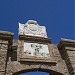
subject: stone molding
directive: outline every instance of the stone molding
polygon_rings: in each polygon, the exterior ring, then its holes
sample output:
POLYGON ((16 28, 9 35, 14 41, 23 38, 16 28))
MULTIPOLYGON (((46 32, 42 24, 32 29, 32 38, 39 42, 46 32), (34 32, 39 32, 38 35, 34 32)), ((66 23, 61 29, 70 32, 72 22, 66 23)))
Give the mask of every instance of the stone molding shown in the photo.
POLYGON ((74 61, 75 63, 74 59, 75 61, 75 40, 65 39, 61 38, 61 39, 58 45, 57 45, 59 50, 61 54, 61 56, 64 60, 66 64, 69 71, 70 75, 75 75, 75 70, 74 72, 75 68, 74 65, 75 67, 74 61))
POLYGON ((60 50, 64 47, 68 46, 67 47, 69 46, 70 47, 75 47, 75 40, 73 40, 61 38, 61 39, 58 45, 57 45, 60 50))
POLYGON ((0 31, 0 39, 3 40, 8 40, 9 44, 12 44, 13 40, 13 35, 15 34, 7 31, 0 31))
POLYGON ((51 38, 47 38, 39 37, 30 36, 24 35, 19 35, 19 40, 22 40, 34 42, 47 43, 51 43, 51 38))

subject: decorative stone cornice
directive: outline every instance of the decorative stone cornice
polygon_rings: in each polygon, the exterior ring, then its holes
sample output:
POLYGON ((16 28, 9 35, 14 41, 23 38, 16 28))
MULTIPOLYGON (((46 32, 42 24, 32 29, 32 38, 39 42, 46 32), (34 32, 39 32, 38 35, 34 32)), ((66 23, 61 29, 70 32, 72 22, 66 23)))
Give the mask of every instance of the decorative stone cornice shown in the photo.
POLYGON ((23 35, 19 35, 19 40, 23 40, 27 41, 25 40, 29 41, 34 42, 47 43, 51 43, 51 39, 49 38, 38 37, 32 36, 23 35))
POLYGON ((54 59, 45 57, 39 58, 41 57, 32 57, 28 56, 30 57, 20 58, 20 62, 33 62, 38 63, 36 62, 41 63, 41 62, 44 63, 52 63, 57 64, 57 63, 54 59))
POLYGON ((61 38, 61 39, 58 45, 57 45, 59 49, 63 49, 62 48, 67 46, 68 48, 68 46, 71 47, 75 47, 75 40, 73 40, 61 38))
POLYGON ((38 22, 33 20, 29 20, 24 24, 19 23, 19 35, 24 35, 35 36, 47 38, 46 26, 45 28, 45 26, 41 26, 37 23, 38 22))
POLYGON ((10 45, 12 42, 14 33, 6 31, 0 31, 0 39, 3 40, 8 40, 10 45))
POLYGON ((14 35, 14 33, 6 31, 1 31, 0 29, 0 34, 7 35, 14 35))

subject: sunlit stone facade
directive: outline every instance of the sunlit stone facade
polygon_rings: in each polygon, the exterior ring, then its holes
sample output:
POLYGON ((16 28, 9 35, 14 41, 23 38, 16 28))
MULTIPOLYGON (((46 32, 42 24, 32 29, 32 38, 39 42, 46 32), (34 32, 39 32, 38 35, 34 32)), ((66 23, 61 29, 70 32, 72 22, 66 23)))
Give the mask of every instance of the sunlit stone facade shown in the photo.
POLYGON ((60 42, 57 44, 53 44, 51 43, 51 39, 47 37, 46 27, 44 26, 40 26, 37 22, 33 20, 28 20, 30 21, 26 21, 28 22, 24 24, 19 23, 19 29, 18 27, 19 32, 18 35, 19 39, 18 40, 14 40, 13 38, 14 34, 10 32, 4 31, 0 31, 0 75, 17 75, 28 72, 39 71, 47 72, 51 75, 75 75, 75 40, 73 40, 61 38, 60 42))

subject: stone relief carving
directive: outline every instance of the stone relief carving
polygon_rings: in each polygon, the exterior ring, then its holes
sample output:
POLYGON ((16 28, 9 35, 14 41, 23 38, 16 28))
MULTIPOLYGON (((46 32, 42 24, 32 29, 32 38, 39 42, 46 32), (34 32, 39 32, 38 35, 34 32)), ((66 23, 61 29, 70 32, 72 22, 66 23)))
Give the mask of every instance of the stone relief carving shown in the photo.
POLYGON ((24 46, 24 53, 27 55, 32 56, 45 57, 50 57, 49 50, 48 49, 48 45, 44 44, 32 43, 26 43, 25 41, 24 46))
POLYGON ((19 23, 19 35, 27 35, 34 36, 47 38, 47 35, 45 26, 40 26, 36 21, 32 20, 28 20, 26 24, 23 24, 19 23))
MULTIPOLYGON (((74 61, 75 57, 75 42, 74 40, 70 40, 62 39, 61 40, 58 45, 52 44, 48 44, 48 47, 47 48, 47 43, 43 43, 43 46, 40 42, 39 45, 36 41, 36 43, 28 41, 29 44, 27 45, 29 46, 25 45, 26 46, 25 49, 23 49, 24 43, 27 43, 27 41, 20 39, 16 41, 17 40, 11 39, 13 38, 12 34, 7 33, 7 35, 4 31, 3 34, 1 31, 0 36, 0 75, 18 75, 20 71, 21 71, 21 73, 28 71, 28 73, 30 68, 30 72, 31 71, 36 68, 37 69, 36 71, 38 70, 39 72, 39 68, 41 68, 43 72, 44 68, 46 73, 47 72, 49 71, 51 75, 75 75, 75 62, 74 64, 75 60, 74 61), (40 53, 45 50, 46 53, 48 53, 50 52, 50 56, 49 58, 41 57, 43 58, 39 57, 34 57, 34 55, 32 59, 31 56, 27 57, 23 55, 26 50, 28 50, 28 52, 29 54, 34 51, 37 50, 37 55, 40 51, 40 53), (18 47, 15 51, 14 48, 10 49, 9 48, 12 44, 12 48, 13 46, 14 45, 18 45, 18 47), (47 50, 47 49, 49 46, 49 52, 47 50), (13 58, 14 60, 11 59, 13 58), (16 57, 16 61, 15 59, 16 57), (18 74, 16 74, 17 72, 18 74), (51 71, 53 72, 50 72, 51 71)), ((33 29, 29 29, 35 32, 36 31, 38 31, 36 27, 35 29, 31 28, 33 29)), ((28 22, 29 24, 33 24, 33 22, 28 22)), ((34 22, 35 25, 37 25, 37 22, 34 22)), ((23 31, 22 27, 23 28, 22 26, 21 31, 23 31)), ((20 32, 23 33, 25 32, 20 32)), ((35 38, 37 38, 36 36, 35 38)), ((45 37, 44 39, 46 39, 45 37)))

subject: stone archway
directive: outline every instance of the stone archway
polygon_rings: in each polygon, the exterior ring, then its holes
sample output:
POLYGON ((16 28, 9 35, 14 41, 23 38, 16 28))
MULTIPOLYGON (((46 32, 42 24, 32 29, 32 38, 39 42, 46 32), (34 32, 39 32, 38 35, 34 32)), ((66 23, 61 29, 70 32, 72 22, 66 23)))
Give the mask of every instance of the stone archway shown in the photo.
POLYGON ((51 43, 51 39, 47 37, 47 38, 36 36, 31 36, 23 34, 21 36, 20 32, 21 33, 19 30, 19 38, 18 40, 14 40, 13 37, 13 33, 4 31, 0 31, 0 75, 18 75, 24 73, 37 71, 46 72, 50 73, 50 75, 74 75, 75 73, 75 60, 74 62, 75 56, 75 42, 74 40, 66 39, 61 39, 58 45, 54 44, 51 43), (39 49, 39 55, 37 52, 37 55, 35 54, 37 49, 39 49), (28 51, 30 52, 27 52, 28 51))
POLYGON ((18 75, 23 73, 32 72, 38 71, 41 72, 46 72, 50 74, 51 75, 64 75, 62 74, 59 72, 58 72, 51 70, 47 69, 43 69, 39 68, 40 69, 36 68, 31 68, 33 69, 27 69, 16 72, 11 75, 18 75))

